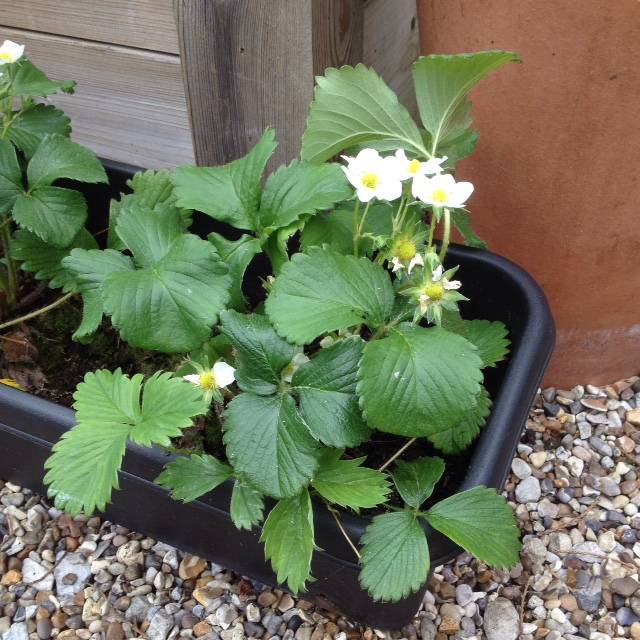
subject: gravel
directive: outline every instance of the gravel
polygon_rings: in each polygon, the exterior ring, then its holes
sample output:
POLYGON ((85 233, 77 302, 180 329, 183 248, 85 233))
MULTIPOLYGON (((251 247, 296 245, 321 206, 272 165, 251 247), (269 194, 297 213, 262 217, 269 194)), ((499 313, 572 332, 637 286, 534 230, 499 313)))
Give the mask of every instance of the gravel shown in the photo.
POLYGON ((0 640, 123 640, 127 638, 229 640, 268 638, 279 640, 431 639, 552 640, 640 638, 640 405, 640 379, 633 378, 602 387, 578 386, 570 390, 545 389, 535 400, 504 491, 516 510, 524 542, 521 563, 509 571, 491 569, 466 554, 435 570, 421 608, 414 620, 401 631, 391 632, 362 627, 332 610, 236 575, 224 568, 97 517, 71 519, 28 490, 0 480, 0 640))

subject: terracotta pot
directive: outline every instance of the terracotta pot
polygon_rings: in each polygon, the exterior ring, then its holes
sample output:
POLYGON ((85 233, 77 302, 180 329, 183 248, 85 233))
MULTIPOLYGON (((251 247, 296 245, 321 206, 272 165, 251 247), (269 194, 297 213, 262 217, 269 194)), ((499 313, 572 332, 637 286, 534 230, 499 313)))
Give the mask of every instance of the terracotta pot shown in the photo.
POLYGON ((538 278, 549 298, 558 327, 557 346, 545 383, 567 387, 580 382, 605 383, 640 372, 640 127, 638 116, 640 94, 640 3, 635 0, 577 2, 573 0, 419 0, 422 53, 452 53, 491 49, 517 50, 524 63, 502 68, 473 91, 474 119, 481 136, 476 154, 459 164, 459 176, 475 183, 476 190, 469 204, 476 227, 492 250, 513 259, 538 278))

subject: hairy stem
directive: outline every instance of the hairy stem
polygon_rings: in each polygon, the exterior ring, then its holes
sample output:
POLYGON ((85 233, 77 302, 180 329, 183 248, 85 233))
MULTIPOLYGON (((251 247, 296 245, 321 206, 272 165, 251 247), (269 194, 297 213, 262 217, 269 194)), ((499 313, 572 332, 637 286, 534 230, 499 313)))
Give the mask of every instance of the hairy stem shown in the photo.
POLYGON ((346 540, 358 559, 360 559, 361 555, 356 547, 349 537, 342 523, 336 510, 327 503, 327 508, 333 517, 339 529, 343 536, 346 540))
POLYGON ((359 254, 359 241, 361 237, 364 226, 370 207, 371 201, 368 201, 366 205, 361 219, 356 229, 354 237, 354 254, 357 258, 359 254))
POLYGON ((353 213, 353 251, 355 256, 358 257, 358 238, 359 218, 358 220, 360 205, 360 200, 356 198, 353 213))
POLYGON ((25 321, 32 319, 50 311, 61 305, 74 295, 74 292, 70 292, 46 306, 19 317, 4 323, 0 325, 0 331, 25 321))
POLYGON ((409 440, 392 455, 384 464, 379 467, 378 471, 382 472, 390 465, 415 442, 418 438, 414 437, 409 440))
POLYGON ((437 218, 436 211, 432 210, 429 228, 428 243, 427 248, 431 249, 433 242, 434 234, 437 222, 437 218))
POLYGON ((443 264, 448 250, 450 237, 450 213, 449 209, 445 208, 443 214, 444 212, 444 222, 442 242, 441 249, 439 256, 440 263, 443 264))

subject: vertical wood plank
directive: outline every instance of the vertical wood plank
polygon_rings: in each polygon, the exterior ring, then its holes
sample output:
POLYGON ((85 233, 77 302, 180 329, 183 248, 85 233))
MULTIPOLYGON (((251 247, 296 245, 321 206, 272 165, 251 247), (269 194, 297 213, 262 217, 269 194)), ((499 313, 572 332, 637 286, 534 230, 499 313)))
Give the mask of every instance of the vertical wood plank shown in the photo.
POLYGON ((355 64, 362 61, 364 32, 364 2, 360 0, 312 0, 313 75, 321 75, 327 67, 339 67, 346 64, 355 64))
POLYGON ((267 126, 273 126, 280 143, 270 167, 298 156, 300 142, 313 92, 314 73, 319 73, 326 67, 360 60, 362 55, 363 21, 361 0, 280 0, 273 2, 250 0, 173 0, 179 40, 185 90, 191 122, 196 162, 201 165, 222 164, 245 154, 255 143, 267 126))

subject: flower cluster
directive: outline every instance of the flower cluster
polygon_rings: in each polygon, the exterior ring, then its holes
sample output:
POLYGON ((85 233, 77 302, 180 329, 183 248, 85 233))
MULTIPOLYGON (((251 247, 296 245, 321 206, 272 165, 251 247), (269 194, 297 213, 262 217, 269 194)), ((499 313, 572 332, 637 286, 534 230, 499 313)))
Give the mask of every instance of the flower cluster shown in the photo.
POLYGON ((404 150, 398 149, 393 156, 382 157, 376 149, 364 148, 355 157, 341 156, 348 163, 343 168, 349 182, 355 187, 357 198, 362 202, 368 202, 375 198, 391 202, 401 197, 403 190, 402 182, 408 180, 412 180, 411 191, 412 195, 427 205, 440 208, 462 208, 474 190, 471 182, 457 182, 452 175, 442 173, 442 166, 447 160, 446 156, 441 158, 433 157, 423 162, 416 158, 409 159, 404 150))

